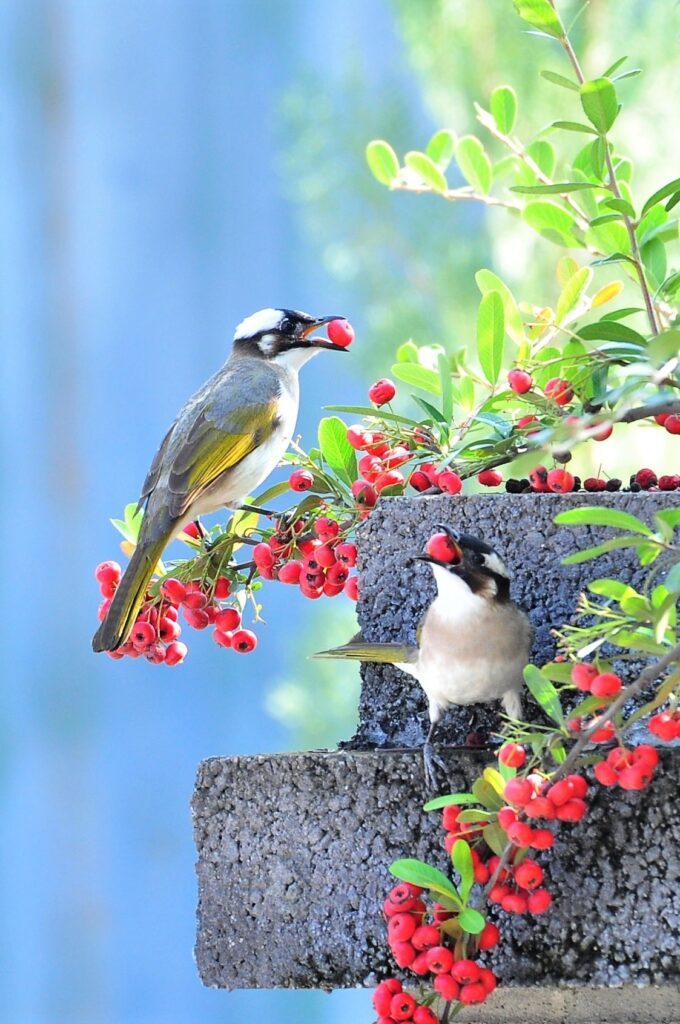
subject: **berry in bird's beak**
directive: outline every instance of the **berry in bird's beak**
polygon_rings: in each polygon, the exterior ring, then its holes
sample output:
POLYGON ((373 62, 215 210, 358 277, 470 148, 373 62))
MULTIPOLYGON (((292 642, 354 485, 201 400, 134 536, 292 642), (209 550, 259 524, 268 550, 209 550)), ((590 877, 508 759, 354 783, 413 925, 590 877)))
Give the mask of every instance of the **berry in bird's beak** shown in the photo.
POLYGON ((301 332, 303 338, 308 342, 311 347, 334 351, 343 351, 350 345, 354 337, 354 331, 350 324, 345 320, 336 316, 321 317, 301 332), (324 324, 328 324, 327 331, 329 341, 311 336, 316 329, 324 324))
POLYGON ((328 323, 327 330, 328 337, 333 344, 338 347, 344 349, 350 346, 354 340, 355 334, 354 330, 347 320, 343 319, 334 319, 328 323))
POLYGON ((435 534, 427 540, 426 549, 426 554, 432 559, 440 563, 449 564, 459 564, 463 559, 463 552, 459 545, 449 536, 445 532, 435 534))

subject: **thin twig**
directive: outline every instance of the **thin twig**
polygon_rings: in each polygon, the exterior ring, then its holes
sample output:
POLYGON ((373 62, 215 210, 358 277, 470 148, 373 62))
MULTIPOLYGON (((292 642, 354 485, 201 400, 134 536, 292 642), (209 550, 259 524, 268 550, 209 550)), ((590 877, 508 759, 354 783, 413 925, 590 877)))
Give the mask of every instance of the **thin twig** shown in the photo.
POLYGON ((413 193, 431 193, 440 196, 449 201, 472 201, 481 203, 488 206, 495 206, 518 210, 522 209, 521 204, 500 199, 490 195, 477 193, 469 187, 464 187, 457 189, 449 189, 444 192, 436 192, 428 186, 403 183, 398 182, 392 185, 392 191, 403 191, 413 193))

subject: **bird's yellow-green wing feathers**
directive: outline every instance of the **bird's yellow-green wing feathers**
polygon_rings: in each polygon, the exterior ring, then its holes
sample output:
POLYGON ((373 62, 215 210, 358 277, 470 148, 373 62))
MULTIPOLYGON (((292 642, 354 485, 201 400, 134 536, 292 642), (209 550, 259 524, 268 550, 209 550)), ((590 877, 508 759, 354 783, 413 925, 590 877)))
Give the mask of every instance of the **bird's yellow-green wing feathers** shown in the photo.
POLYGON ((315 653, 313 658, 324 658, 358 660, 366 662, 395 664, 416 662, 418 655, 417 647, 402 643, 371 643, 363 639, 360 633, 346 644, 339 647, 315 653))

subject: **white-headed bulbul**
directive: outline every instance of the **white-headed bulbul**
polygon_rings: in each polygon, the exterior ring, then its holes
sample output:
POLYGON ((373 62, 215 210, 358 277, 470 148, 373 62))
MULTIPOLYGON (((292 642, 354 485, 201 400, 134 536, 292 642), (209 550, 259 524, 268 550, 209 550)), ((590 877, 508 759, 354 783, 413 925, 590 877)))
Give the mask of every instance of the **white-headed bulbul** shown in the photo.
POLYGON ((417 680, 424 691, 429 705, 430 728, 423 749, 426 777, 431 787, 436 785, 435 762, 440 763, 433 753, 432 744, 437 724, 448 706, 488 702, 500 699, 507 716, 517 719, 522 713, 521 694, 523 670, 529 659, 533 631, 527 616, 510 598, 508 571, 496 551, 481 539, 442 524, 441 528, 460 551, 460 560, 456 562, 441 561, 429 554, 417 554, 408 561, 419 560, 431 565, 437 587, 437 594, 425 612, 417 634, 417 646, 395 643, 368 643, 359 634, 344 646, 318 653, 316 657, 345 658, 367 662, 390 663, 417 680))
POLYGON ((248 316, 236 327, 232 351, 226 363, 184 405, 165 436, 153 460, 142 489, 139 505, 146 507, 139 540, 105 617, 93 639, 93 651, 113 651, 126 641, 145 596, 146 588, 166 545, 189 521, 224 507, 237 510, 278 464, 292 437, 299 409, 299 369, 321 350, 346 351, 342 347, 313 334, 319 326, 343 318, 335 316, 315 317, 301 311, 267 308, 248 316))

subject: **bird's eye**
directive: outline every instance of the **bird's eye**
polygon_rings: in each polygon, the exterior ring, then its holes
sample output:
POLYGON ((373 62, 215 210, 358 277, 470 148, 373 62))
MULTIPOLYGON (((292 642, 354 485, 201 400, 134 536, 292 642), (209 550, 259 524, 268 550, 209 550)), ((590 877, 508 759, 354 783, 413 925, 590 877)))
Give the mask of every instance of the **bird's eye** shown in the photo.
POLYGON ((287 333, 292 332, 294 326, 292 321, 289 317, 284 317, 280 323, 279 328, 282 332, 287 333))

